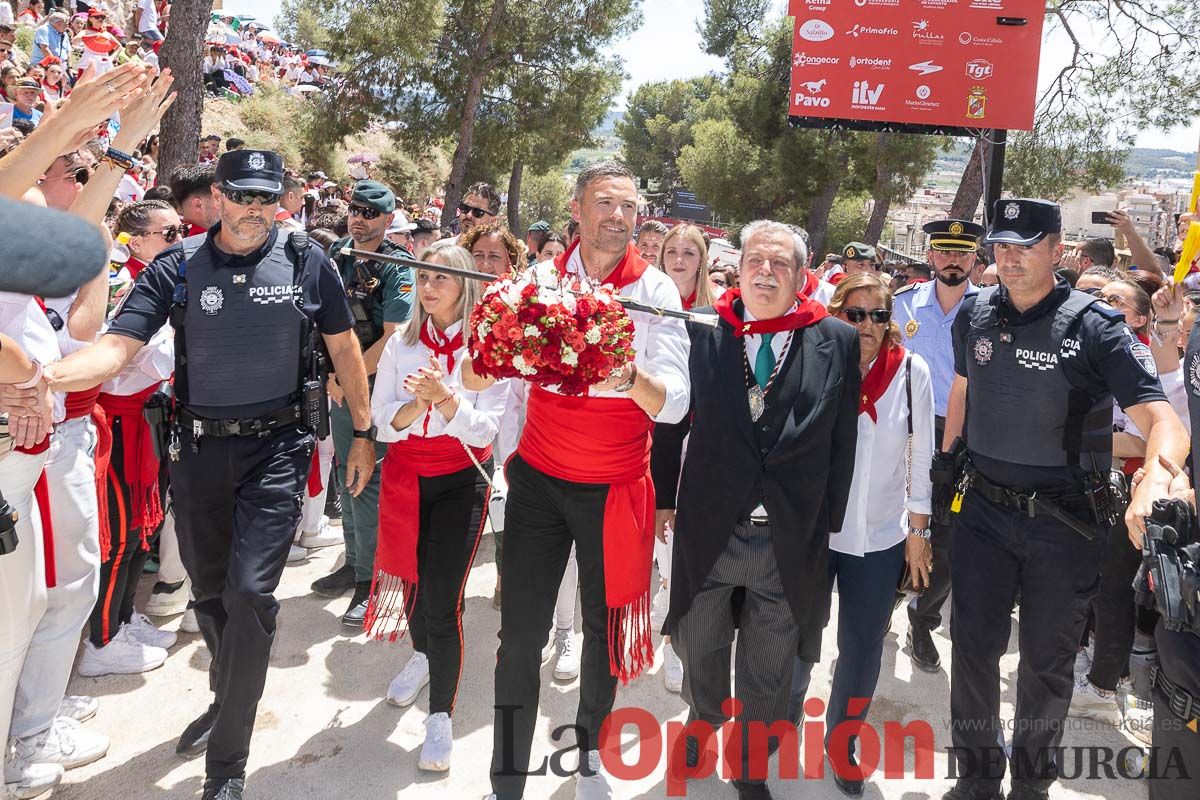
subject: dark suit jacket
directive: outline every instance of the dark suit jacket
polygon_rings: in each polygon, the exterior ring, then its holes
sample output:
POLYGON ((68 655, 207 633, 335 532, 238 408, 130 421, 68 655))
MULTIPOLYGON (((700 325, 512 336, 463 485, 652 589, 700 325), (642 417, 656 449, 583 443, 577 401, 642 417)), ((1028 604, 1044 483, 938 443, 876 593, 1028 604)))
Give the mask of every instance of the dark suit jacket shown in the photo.
MULTIPOLYGON (((860 384, 858 335, 852 327, 831 317, 796 332, 776 379, 767 396, 767 410, 756 424, 750 418, 743 361, 744 342, 723 319, 717 328, 689 324, 691 343, 692 412, 687 453, 679 486, 671 576, 671 607, 664 630, 669 633, 688 608, 726 546, 735 524, 761 501, 768 513, 783 586, 801 633, 799 656, 811 662, 819 661, 821 632, 828 620, 830 599, 827 572, 829 531, 841 529, 854 468, 860 384)), ((673 497, 672 467, 678 476, 678 450, 687 426, 659 427, 653 459, 657 490, 673 497)), ((660 508, 672 505, 659 499, 660 508)))

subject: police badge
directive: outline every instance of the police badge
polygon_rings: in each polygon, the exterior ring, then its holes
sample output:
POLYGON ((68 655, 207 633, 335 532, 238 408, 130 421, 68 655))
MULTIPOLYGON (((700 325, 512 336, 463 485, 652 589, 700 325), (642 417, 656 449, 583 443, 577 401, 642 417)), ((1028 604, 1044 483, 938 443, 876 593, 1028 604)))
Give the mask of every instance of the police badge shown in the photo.
POLYGON ((985 365, 989 363, 993 355, 993 344, 991 340, 987 338, 980 338, 974 343, 973 354, 978 365, 985 365))
POLYGON ((913 338, 919 330, 920 325, 915 319, 911 319, 904 325, 904 333, 909 338, 913 338))
POLYGON ((1008 220, 1014 220, 1018 218, 1020 214, 1020 205, 1014 202, 1009 202, 1004 209, 1004 217, 1008 220))
POLYGON ((209 286, 201 292, 199 300, 202 312, 206 315, 212 316, 217 314, 223 308, 223 293, 219 287, 209 286))
POLYGON ((1188 378, 1191 389, 1193 395, 1200 397, 1200 353, 1197 353, 1192 356, 1187 369, 1188 378))
POLYGON ((255 171, 262 171, 266 166, 266 159, 261 153, 255 152, 249 155, 246 163, 248 168, 255 171))

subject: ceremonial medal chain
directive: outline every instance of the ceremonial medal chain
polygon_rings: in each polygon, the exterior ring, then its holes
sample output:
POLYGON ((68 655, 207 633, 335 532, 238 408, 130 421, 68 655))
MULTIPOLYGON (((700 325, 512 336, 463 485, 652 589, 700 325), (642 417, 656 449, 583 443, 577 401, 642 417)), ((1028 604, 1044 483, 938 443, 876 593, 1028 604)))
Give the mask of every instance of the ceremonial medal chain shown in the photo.
MULTIPOLYGON (((780 355, 769 378, 765 388, 759 386, 750 366, 747 350, 744 345, 742 349, 744 372, 748 388, 748 400, 751 418, 753 422, 757 422, 765 412, 765 397, 773 385, 785 358, 790 348, 793 332, 789 331, 780 355)), ((760 347, 766 347, 770 345, 765 342, 760 343, 760 347)))

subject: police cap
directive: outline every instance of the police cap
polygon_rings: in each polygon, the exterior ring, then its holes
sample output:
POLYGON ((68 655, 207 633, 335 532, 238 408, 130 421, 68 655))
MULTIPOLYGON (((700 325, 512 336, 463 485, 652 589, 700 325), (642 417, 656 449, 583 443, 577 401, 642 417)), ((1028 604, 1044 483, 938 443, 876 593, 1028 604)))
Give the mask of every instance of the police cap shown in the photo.
POLYGON ((362 180, 355 184, 352 195, 351 203, 374 209, 385 214, 389 214, 395 211, 396 202, 394 193, 386 186, 380 182, 369 180, 362 180))
POLYGON ((1002 199, 997 201, 994 206, 991 229, 984 238, 984 243, 989 244, 1003 243, 1021 245, 1034 245, 1048 235, 1061 232, 1061 211, 1058 205, 1049 201, 1034 199, 1002 199))
POLYGON ((874 260, 876 257, 876 251, 872 246, 859 242, 851 242, 844 247, 842 254, 844 259, 855 260, 874 260))
POLYGON ((283 191, 283 158, 273 151, 240 149, 223 153, 217 163, 215 181, 219 188, 231 190, 257 190, 281 195, 283 191))
POLYGON ((929 245, 930 249, 941 251, 972 252, 976 250, 980 237, 984 234, 985 230, 983 226, 968 220, 950 219, 927 222, 923 227, 924 232, 930 236, 929 245))

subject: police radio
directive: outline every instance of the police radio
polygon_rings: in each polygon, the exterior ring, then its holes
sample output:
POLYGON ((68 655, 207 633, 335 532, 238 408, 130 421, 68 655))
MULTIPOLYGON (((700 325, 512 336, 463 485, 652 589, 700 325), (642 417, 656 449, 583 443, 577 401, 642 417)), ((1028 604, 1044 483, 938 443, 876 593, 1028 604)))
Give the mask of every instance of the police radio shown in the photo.
POLYGON ((1195 517, 1191 506, 1181 500, 1156 500, 1151 516, 1146 518, 1146 531, 1143 541, 1143 563, 1134 581, 1135 599, 1138 605, 1157 610, 1170 631, 1200 633, 1200 546, 1195 537, 1195 517))

